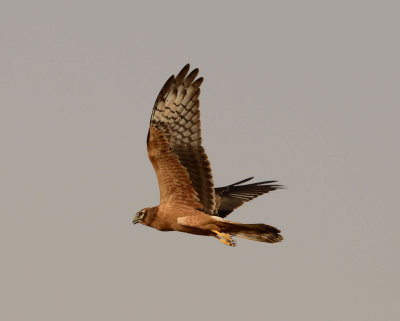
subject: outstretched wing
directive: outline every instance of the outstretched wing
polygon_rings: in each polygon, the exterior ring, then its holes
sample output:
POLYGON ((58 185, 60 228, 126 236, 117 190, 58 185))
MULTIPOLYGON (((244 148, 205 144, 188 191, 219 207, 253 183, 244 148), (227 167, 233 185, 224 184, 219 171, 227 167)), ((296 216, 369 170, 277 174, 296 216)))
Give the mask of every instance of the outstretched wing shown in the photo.
POLYGON ((274 190, 283 188, 282 185, 273 184, 277 181, 266 181, 244 185, 240 185, 254 178, 255 177, 251 177, 235 183, 224 187, 215 188, 217 213, 216 215, 223 218, 229 214, 235 209, 241 206, 246 202, 251 200, 259 196, 274 190))
POLYGON ((183 202, 210 214, 216 214, 214 186, 210 164, 204 149, 201 145, 201 136, 199 102, 200 88, 203 78, 195 80, 198 74, 198 68, 188 74, 190 67, 188 63, 176 76, 171 76, 163 86, 156 100, 151 117, 147 143, 149 157, 153 165, 158 179, 160 191, 160 203, 173 200, 183 202))

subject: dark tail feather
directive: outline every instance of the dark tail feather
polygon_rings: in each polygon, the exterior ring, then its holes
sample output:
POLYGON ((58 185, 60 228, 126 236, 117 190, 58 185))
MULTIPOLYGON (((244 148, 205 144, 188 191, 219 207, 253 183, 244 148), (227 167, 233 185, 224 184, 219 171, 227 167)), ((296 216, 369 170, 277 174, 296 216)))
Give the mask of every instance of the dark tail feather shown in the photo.
POLYGON ((221 228, 222 232, 227 233, 243 238, 255 241, 271 243, 281 242, 284 238, 279 234, 280 230, 272 226, 264 224, 246 224, 227 221, 221 221, 216 224, 221 228))

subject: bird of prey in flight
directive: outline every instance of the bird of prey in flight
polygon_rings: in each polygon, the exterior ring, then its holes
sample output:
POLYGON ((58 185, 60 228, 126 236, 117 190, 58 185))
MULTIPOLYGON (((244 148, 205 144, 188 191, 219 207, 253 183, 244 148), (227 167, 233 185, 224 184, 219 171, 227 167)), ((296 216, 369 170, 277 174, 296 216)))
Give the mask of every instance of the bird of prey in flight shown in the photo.
POLYGON ((274 243, 283 240, 279 230, 272 226, 264 224, 246 224, 226 220, 225 217, 244 203, 264 194, 283 187, 274 181, 266 181, 249 184, 244 184, 254 177, 248 178, 227 186, 215 188, 209 160, 202 145, 200 122, 199 102, 200 88, 204 78, 197 78, 199 70, 196 68, 189 73, 190 67, 188 63, 176 76, 172 75, 166 82, 157 97, 152 111, 147 139, 147 149, 149 158, 155 170, 158 181, 160 193, 160 206, 148 207, 136 213, 132 223, 139 223, 163 231, 178 231, 197 235, 214 236, 228 246, 235 246, 234 236, 261 242, 274 243))

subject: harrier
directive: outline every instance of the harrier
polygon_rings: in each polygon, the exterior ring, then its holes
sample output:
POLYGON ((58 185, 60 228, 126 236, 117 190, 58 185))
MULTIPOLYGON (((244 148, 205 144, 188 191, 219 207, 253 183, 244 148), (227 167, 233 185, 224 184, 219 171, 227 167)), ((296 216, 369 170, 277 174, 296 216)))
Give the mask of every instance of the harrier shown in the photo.
POLYGON ((266 181, 250 184, 244 184, 254 177, 248 178, 227 186, 215 188, 209 161, 202 144, 200 122, 199 102, 200 88, 204 78, 196 78, 199 72, 197 68, 189 73, 190 67, 188 63, 176 76, 172 75, 165 83, 156 99, 151 116, 149 129, 147 137, 147 149, 149 158, 155 170, 158 181, 160 193, 160 205, 143 209, 136 214, 133 220, 134 224, 139 223, 163 231, 177 231, 200 235, 216 237, 226 245, 235 246, 234 236, 261 242, 274 243, 283 240, 279 230, 272 226, 264 224, 244 224, 226 220, 225 217, 245 202, 249 201, 265 193, 281 188, 275 181, 266 181))

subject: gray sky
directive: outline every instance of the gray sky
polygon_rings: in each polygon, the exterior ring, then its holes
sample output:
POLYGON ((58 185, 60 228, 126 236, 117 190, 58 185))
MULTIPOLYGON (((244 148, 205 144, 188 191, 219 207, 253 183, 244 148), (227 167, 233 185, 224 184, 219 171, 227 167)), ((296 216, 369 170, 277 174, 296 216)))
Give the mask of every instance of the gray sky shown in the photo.
POLYGON ((394 1, 327 1, 211 2, 169 1, 140 3, 131 1, 2 1, 0 12, 0 176, 1 320, 283 320, 397 321, 400 312, 399 153, 400 64, 398 4, 394 1), (289 188, 255 199, 232 214, 229 219, 245 222, 263 222, 281 228, 285 242, 272 245, 239 239, 237 248, 229 248, 215 239, 178 233, 163 233, 130 223, 136 210, 159 203, 158 185, 144 146, 153 101, 165 80, 189 61, 205 77, 201 98, 203 141, 213 167, 216 186, 228 184, 253 175, 259 180, 276 179, 289 188))

